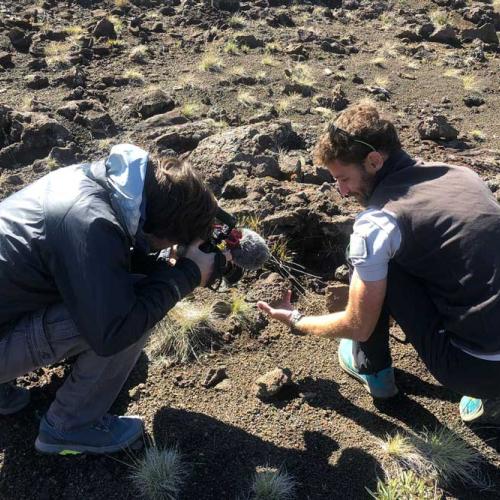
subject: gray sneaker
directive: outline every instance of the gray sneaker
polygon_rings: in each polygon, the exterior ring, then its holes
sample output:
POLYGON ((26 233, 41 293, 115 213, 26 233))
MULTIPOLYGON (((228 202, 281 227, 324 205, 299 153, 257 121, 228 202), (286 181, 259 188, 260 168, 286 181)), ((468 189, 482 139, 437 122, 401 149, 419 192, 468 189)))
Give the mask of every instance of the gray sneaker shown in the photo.
POLYGON ((98 454, 106 454, 118 452, 129 447, 143 435, 143 423, 141 417, 131 416, 117 416, 105 414, 98 422, 80 429, 65 431, 60 431, 50 424, 44 415, 40 423, 39 432, 34 448, 43 453, 65 455, 78 455, 83 453, 98 454))
POLYGON ((28 389, 16 386, 14 383, 6 383, 0 384, 0 415, 8 415, 16 413, 28 405, 30 401, 30 394, 28 389))

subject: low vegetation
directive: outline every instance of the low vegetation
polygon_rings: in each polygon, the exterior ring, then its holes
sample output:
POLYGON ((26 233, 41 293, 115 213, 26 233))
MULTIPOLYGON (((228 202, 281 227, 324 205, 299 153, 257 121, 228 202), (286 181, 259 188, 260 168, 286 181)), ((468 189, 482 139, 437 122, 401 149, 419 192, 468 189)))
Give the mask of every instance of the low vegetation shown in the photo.
POLYGON ((143 458, 135 461, 132 467, 131 479, 139 494, 149 500, 174 500, 178 498, 183 484, 188 474, 188 468, 177 448, 162 449, 155 446, 147 447, 143 458))
POLYGON ((269 469, 264 469, 255 474, 251 490, 251 494, 250 498, 253 500, 288 500, 295 497, 296 483, 293 477, 283 470, 269 469))

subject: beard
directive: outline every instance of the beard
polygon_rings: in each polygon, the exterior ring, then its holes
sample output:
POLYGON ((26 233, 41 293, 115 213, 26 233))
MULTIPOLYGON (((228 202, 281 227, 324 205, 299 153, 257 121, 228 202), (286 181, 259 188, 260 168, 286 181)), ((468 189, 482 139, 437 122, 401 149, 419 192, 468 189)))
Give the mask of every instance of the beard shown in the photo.
POLYGON ((372 194, 374 189, 375 181, 375 177, 369 174, 363 169, 362 173, 360 190, 356 192, 349 194, 354 197, 359 204, 364 207, 367 207, 372 194))

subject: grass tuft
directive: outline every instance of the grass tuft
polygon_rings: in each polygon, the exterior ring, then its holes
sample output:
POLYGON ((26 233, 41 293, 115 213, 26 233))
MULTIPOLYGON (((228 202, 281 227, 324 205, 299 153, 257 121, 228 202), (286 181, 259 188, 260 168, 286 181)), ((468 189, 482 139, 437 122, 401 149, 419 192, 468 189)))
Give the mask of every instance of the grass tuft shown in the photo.
POLYGON ((253 309, 251 305, 247 302, 246 302, 244 297, 236 292, 233 292, 231 299, 231 311, 230 315, 235 318, 242 323, 249 323, 251 318, 251 313, 253 309))
POLYGON ((374 492, 367 489, 368 493, 376 500, 437 500, 441 497, 436 494, 436 487, 432 488, 424 480, 420 478, 412 471, 408 470, 400 473, 384 482, 379 479, 377 483, 377 490, 374 492))
POLYGON ((60 65, 64 66, 69 65, 69 57, 71 52, 72 44, 71 42, 50 42, 44 49, 46 60, 48 66, 56 66, 60 65))
POLYGON ((235 41, 231 40, 224 45, 224 52, 231 55, 237 55, 240 53, 238 45, 235 41))
POLYGON ((199 68, 204 71, 216 72, 220 72, 223 68, 223 64, 221 59, 215 54, 211 52, 208 52, 202 57, 199 68))
POLYGON ((246 24, 246 20, 243 16, 235 14, 228 20, 228 25, 233 28, 237 29, 239 28, 243 28, 246 24))
POLYGON ((259 100, 253 95, 250 92, 246 91, 239 91, 237 97, 237 101, 244 106, 250 108, 255 107, 259 107, 259 100))
POLYGON ((300 64, 295 65, 291 72, 290 78, 292 81, 301 85, 309 86, 313 86, 316 82, 313 77, 311 68, 307 65, 303 63, 298 63, 300 64))
POLYGON ((199 355, 213 344, 213 326, 214 318, 210 304, 194 304, 188 301, 182 301, 169 311, 168 316, 157 324, 151 336, 149 347, 152 356, 157 358, 164 356, 173 358, 176 362, 186 362, 194 358, 197 359, 199 355))
POLYGON ((476 141, 479 142, 484 142, 486 139, 486 135, 480 130, 479 129, 475 129, 470 132, 471 137, 476 141))
POLYGON ((144 84, 145 80, 144 74, 136 70, 130 69, 132 70, 127 70, 123 73, 123 77, 133 83, 140 84, 144 84))
POLYGON ((201 111, 201 106, 199 103, 193 102, 190 102, 183 104, 180 110, 181 114, 187 118, 190 119, 197 117, 198 117, 201 111))
POLYGON ((174 448, 168 449, 161 449, 155 446, 146 449, 144 457, 136 462, 132 467, 131 480, 141 495, 151 500, 173 500, 177 499, 180 493, 182 485, 188 474, 188 470, 178 450, 174 448))
POLYGON ((252 500, 285 500, 295 498, 296 482, 292 476, 285 471, 279 470, 268 469, 257 472, 254 477, 251 496, 252 500))
POLYGON ((139 45, 131 49, 129 56, 130 60, 137 63, 142 64, 146 63, 148 61, 149 49, 146 45, 139 45))
POLYGON ((382 448, 390 458, 394 459, 401 470, 412 469, 419 477, 430 478, 446 486, 456 482, 482 489, 490 488, 490 482, 481 472, 482 457, 478 452, 467 445, 458 435, 444 426, 433 431, 425 430, 420 433, 406 436, 399 434, 391 437, 387 437, 385 441, 381 441, 382 448))

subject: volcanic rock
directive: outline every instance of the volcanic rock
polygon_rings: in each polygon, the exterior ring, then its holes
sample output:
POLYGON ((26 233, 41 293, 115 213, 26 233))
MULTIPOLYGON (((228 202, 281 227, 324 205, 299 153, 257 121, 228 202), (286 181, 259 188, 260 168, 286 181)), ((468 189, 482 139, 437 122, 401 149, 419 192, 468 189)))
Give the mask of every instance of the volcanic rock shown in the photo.
POLYGON ((444 116, 440 115, 424 118, 418 125, 417 129, 421 139, 440 140, 455 140, 458 136, 458 132, 447 120, 444 116))
POLYGON ((154 89, 140 96, 135 104, 135 111, 143 118, 147 118, 170 111, 175 107, 175 103, 172 97, 160 89, 154 89))
POLYGON ((94 29, 93 33, 95 37, 99 38, 99 37, 115 39, 118 37, 115 30, 114 24, 106 18, 102 18, 97 24, 94 29))
POLYGON ((292 384, 292 375, 290 370, 286 368, 281 368, 277 367, 258 378, 253 385, 252 392, 256 397, 262 400, 266 400, 271 399, 279 393, 283 388, 292 384))

